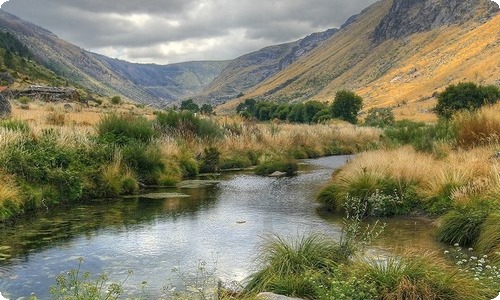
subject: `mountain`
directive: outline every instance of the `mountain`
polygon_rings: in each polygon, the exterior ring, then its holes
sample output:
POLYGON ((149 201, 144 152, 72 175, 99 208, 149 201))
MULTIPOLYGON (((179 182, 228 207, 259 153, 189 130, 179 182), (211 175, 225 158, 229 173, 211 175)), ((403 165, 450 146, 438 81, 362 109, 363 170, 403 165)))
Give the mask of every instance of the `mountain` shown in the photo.
POLYGON ((194 98, 199 102, 210 102, 214 104, 219 104, 230 99, 234 98, 263 81, 283 70, 297 60, 314 49, 337 32, 337 29, 331 29, 318 33, 314 33, 298 41, 271 46, 262 49, 239 57, 230 62, 228 66, 213 81, 200 95, 194 98))
POLYGON ((159 106, 164 106, 179 99, 191 96, 200 91, 216 77, 228 63, 227 61, 195 62, 189 62, 169 65, 135 64, 119 60, 113 59, 84 50, 61 39, 49 31, 19 18, 0 9, 0 28, 9 32, 17 37, 22 43, 26 45, 34 56, 36 60, 56 73, 80 86, 102 95, 122 95, 134 101, 159 106))
POLYGON ((245 96, 223 106, 222 109, 230 109, 235 107, 239 101, 249 98, 291 102, 309 100, 332 101, 337 90, 344 89, 354 90, 364 98, 366 108, 377 106, 399 106, 400 113, 410 115, 425 113, 432 105, 433 95, 452 83, 469 80, 484 84, 500 84, 500 18, 498 5, 492 1, 486 0, 382 0, 369 7, 343 25, 339 31, 316 48, 273 76, 245 92, 245 96))

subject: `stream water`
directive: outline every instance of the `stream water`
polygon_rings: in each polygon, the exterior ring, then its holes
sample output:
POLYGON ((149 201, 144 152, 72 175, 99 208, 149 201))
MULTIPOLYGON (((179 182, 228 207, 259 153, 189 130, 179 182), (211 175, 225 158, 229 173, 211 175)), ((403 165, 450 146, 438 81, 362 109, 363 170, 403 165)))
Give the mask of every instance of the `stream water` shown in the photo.
MULTIPOLYGON (((165 199, 147 199, 139 197, 124 199, 109 200, 55 209, 31 215, 13 224, 0 226, 0 292, 9 299, 18 299, 34 293, 41 299, 50 299, 49 287, 55 284, 55 277, 78 267, 78 258, 83 258, 82 270, 96 274, 107 273, 113 282, 124 280, 129 270, 134 272, 124 285, 128 294, 140 293, 141 281, 147 281, 147 291, 152 297, 162 294, 162 288, 179 280, 176 274, 172 273, 172 268, 179 268, 187 273, 195 269, 199 261, 206 261, 208 268, 216 268, 216 275, 225 281, 241 281, 255 269, 256 250, 265 236, 274 234, 293 237, 313 232, 318 232, 335 237, 339 237, 341 218, 321 212, 314 200, 316 194, 330 177, 333 170, 343 165, 349 157, 337 156, 305 161, 304 171, 292 178, 274 178, 260 177, 243 172, 226 175, 221 182, 209 187, 157 190, 147 192, 177 192, 190 196, 165 199)), ((413 217, 385 220, 388 224, 382 236, 371 250, 378 251, 395 251, 403 247, 436 251, 441 249, 432 236, 433 224, 429 220, 413 217)))

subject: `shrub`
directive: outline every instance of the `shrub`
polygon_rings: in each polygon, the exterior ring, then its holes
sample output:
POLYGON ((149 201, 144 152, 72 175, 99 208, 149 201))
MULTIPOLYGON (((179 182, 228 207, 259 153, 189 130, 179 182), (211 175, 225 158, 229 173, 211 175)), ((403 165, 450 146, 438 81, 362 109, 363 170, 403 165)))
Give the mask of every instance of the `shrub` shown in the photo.
POLYGON ((277 171, 285 173, 286 176, 291 176, 295 175, 298 170, 298 163, 294 160, 287 159, 283 160, 270 160, 263 162, 257 166, 255 170, 255 174, 263 176, 272 174, 277 171))
POLYGON ((447 213, 442 219, 437 234, 438 239, 442 242, 452 244, 457 243, 462 246, 472 246, 477 240, 481 231, 481 227, 487 216, 487 212, 486 209, 477 205, 474 205, 469 207, 463 207, 457 208, 447 213))
POLYGON ((99 136, 102 140, 120 145, 136 142, 136 141, 148 144, 155 136, 155 132, 153 128, 152 123, 143 117, 137 117, 130 115, 109 114, 101 118, 96 127, 99 136))
POLYGON ((498 113, 494 107, 486 107, 483 109, 472 112, 462 112, 455 115, 452 121, 457 131, 457 142, 460 147, 471 148, 477 146, 498 143, 500 140, 500 121, 498 118, 498 113))
POLYGON ((224 170, 231 169, 235 169, 246 168, 252 166, 252 161, 246 156, 236 155, 230 157, 221 159, 220 165, 220 169, 224 170))
POLYGON ((258 254, 261 270, 251 275, 245 289, 251 292, 268 291, 292 296, 307 297, 314 298, 314 286, 305 275, 309 272, 327 272, 336 268, 340 259, 335 255, 338 251, 338 247, 335 242, 319 235, 313 235, 288 241, 280 237, 267 237, 258 254))
POLYGON ((355 124, 357 123, 357 116, 363 105, 363 100, 361 97, 350 91, 342 90, 337 92, 334 100, 331 107, 331 113, 333 118, 337 118, 355 124))
POLYGON ((211 146, 209 147, 204 149, 204 151, 203 155, 201 159, 200 172, 205 173, 213 173, 219 170, 220 151, 215 147, 211 146))
POLYGON ((65 125, 67 122, 67 118, 65 113, 61 111, 53 111, 49 113, 46 118, 46 123, 50 125, 61 126, 65 125))
POLYGON ((111 103, 112 104, 117 105, 122 103, 122 99, 121 97, 116 95, 117 96, 113 96, 110 101, 111 103))
POLYGON ((24 104, 25 105, 30 103, 31 101, 31 99, 25 96, 22 97, 21 97, 17 100, 20 104, 24 104))
POLYGON ((439 94, 437 106, 435 108, 436 113, 440 116, 448 119, 451 118, 454 113, 461 110, 474 110, 484 105, 496 103, 500 97, 500 89, 495 86, 479 86, 472 82, 464 82, 448 86, 443 92, 439 94))
POLYGON ((193 113, 189 111, 176 112, 174 111, 170 111, 166 113, 158 113, 155 124, 158 131, 165 134, 178 135, 187 138, 196 136, 203 139, 216 139, 223 136, 223 129, 215 123, 208 119, 202 119, 198 117, 193 113))
POLYGON ((487 254, 490 258, 490 259, 496 263, 500 263, 500 212, 496 211, 489 214, 484 220, 480 228, 480 233, 478 237, 474 246, 479 253, 487 254))
POLYGON ((459 273, 447 267, 445 263, 434 257, 424 255, 419 257, 389 258, 385 261, 374 260, 367 263, 358 263, 354 265, 354 272, 360 277, 366 278, 369 282, 373 282, 376 286, 378 297, 373 298, 380 299, 443 299, 447 300, 462 299, 488 299, 489 291, 463 273, 459 273))
POLYGON ((166 166, 163 160, 160 149, 155 145, 147 145, 136 142, 135 143, 131 143, 125 146, 122 151, 123 159, 123 163, 135 173, 139 181, 146 184, 157 184, 160 177, 165 171, 166 166))
POLYGON ((389 126, 393 125, 395 122, 395 117, 393 112, 391 108, 371 108, 368 112, 367 116, 365 119, 364 123, 366 126, 379 127, 383 128, 389 126))

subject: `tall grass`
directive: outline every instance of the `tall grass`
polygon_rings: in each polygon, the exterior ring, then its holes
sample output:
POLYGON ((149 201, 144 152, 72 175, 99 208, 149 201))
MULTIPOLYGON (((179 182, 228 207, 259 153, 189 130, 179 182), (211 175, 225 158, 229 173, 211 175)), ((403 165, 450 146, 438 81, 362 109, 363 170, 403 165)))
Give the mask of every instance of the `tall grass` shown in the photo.
POLYGON ((98 135, 104 140, 108 142, 112 142, 121 145, 136 141, 143 143, 149 143, 155 136, 155 132, 152 123, 144 117, 140 117, 129 115, 108 114, 102 117, 96 127, 98 135))
POLYGON ((378 295, 377 299, 426 299, 459 300, 488 299, 494 295, 494 291, 489 290, 473 280, 465 273, 461 273, 450 267, 443 261, 435 257, 428 255, 419 255, 400 258, 393 257, 383 261, 375 260, 365 263, 358 263, 353 266, 355 273, 359 276, 366 276, 367 280, 374 282, 377 287, 378 295))
POLYGON ((258 262, 260 270, 249 277, 246 289, 251 292, 267 291, 284 294, 291 296, 310 297, 314 296, 314 288, 306 276, 307 272, 327 272, 336 268, 339 262, 343 259, 335 254, 340 253, 337 244, 333 241, 323 236, 317 235, 310 235, 297 238, 289 241, 281 237, 276 236, 267 238, 258 252, 258 262))
POLYGON ((453 121, 457 130, 457 142, 459 146, 469 148, 482 145, 498 144, 500 141, 500 120, 498 117, 500 113, 500 105, 490 106, 484 107, 477 111, 471 112, 468 111, 460 113, 454 116, 453 121))

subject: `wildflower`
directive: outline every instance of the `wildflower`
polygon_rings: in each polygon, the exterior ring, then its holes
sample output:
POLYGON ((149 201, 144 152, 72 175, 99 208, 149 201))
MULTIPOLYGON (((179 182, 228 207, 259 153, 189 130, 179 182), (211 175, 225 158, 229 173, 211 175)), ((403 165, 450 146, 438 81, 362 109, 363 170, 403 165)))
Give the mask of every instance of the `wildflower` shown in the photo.
POLYGON ((446 250, 445 249, 444 254, 449 254, 449 252, 450 251, 446 250))
POLYGON ((459 247, 459 244, 457 243, 454 244, 455 247, 459 247))

